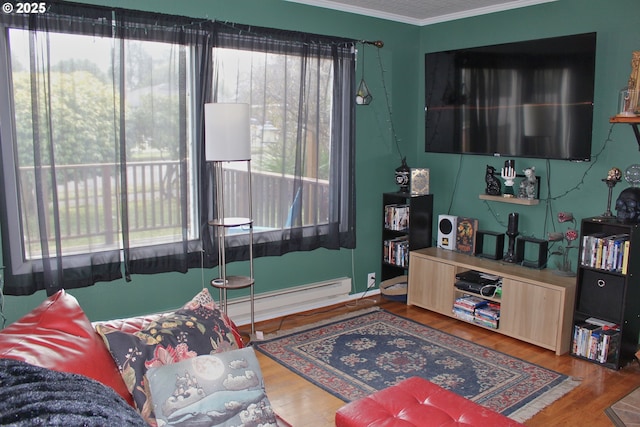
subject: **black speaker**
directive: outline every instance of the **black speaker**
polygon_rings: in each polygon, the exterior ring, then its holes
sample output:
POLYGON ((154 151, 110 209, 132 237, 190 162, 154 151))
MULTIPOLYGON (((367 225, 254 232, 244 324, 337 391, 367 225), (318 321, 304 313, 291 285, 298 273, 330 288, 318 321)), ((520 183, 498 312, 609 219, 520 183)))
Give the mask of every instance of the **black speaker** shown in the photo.
POLYGON ((620 323, 623 319, 624 283, 624 277, 607 274, 603 274, 597 271, 585 270, 582 279, 578 301, 578 311, 583 312, 598 318, 616 323, 620 323))
MULTIPOLYGON (((526 267, 541 269, 546 267, 547 263, 548 245, 548 241, 524 236, 518 236, 516 242, 516 251, 515 260, 517 264, 520 264, 526 267), (527 259, 525 255, 527 246, 537 246, 537 253, 535 259, 527 259)), ((531 252, 535 253, 535 249, 531 252)))
POLYGON ((438 216, 438 234, 437 247, 450 250, 455 250, 456 246, 456 238, 457 216, 447 215, 442 214, 438 216))
POLYGON ((478 230, 476 233, 476 256, 497 260, 502 259, 504 254, 504 233, 495 232, 483 230, 478 230), (490 236, 490 238, 486 238, 486 236, 490 236))

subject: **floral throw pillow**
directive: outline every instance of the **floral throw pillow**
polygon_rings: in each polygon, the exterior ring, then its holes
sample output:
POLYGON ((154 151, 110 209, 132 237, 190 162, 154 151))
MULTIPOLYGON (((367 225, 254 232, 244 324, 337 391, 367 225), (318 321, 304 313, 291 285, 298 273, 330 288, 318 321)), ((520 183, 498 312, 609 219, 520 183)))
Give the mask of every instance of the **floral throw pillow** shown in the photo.
POLYGON ((201 356, 173 364, 149 369, 147 374, 158 425, 239 426, 276 426, 276 418, 266 394, 260 367, 253 348, 249 347, 228 352, 201 356))
POLYGON ((149 397, 150 393, 145 374, 149 368, 170 364, 198 356, 233 350, 238 348, 231 325, 217 307, 207 289, 204 289, 182 308, 161 317, 139 332, 128 333, 102 325, 96 325, 96 330, 102 337, 110 351, 131 394, 137 409, 149 424, 155 425, 155 418, 149 397))

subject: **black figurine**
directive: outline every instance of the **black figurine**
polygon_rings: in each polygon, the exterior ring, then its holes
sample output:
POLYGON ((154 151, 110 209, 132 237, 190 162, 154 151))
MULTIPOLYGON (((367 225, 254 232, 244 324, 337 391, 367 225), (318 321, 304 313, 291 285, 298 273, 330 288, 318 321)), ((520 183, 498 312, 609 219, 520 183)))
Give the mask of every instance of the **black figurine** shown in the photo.
POLYGON ((410 177, 410 169, 406 162, 406 157, 403 157, 401 166, 395 169, 395 178, 396 184, 400 186, 399 192, 405 193, 409 193, 410 177))
POLYGON ((501 183, 499 179, 495 175, 496 170, 493 166, 487 165, 486 169, 485 180, 487 185, 486 186, 485 193, 488 195, 497 196, 501 194, 501 183))
POLYGON ((621 192, 616 202, 615 207, 617 214, 616 216, 618 221, 625 223, 640 223, 640 188, 634 187, 629 187, 621 192))

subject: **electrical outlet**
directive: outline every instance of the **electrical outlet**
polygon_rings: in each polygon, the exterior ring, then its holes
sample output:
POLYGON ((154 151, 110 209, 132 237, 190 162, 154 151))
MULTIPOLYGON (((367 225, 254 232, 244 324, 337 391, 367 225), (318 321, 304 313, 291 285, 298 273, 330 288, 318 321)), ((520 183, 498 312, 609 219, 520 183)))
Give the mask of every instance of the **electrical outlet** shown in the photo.
POLYGON ((376 276, 375 272, 374 272, 367 274, 367 289, 369 289, 375 286, 376 284, 376 276))

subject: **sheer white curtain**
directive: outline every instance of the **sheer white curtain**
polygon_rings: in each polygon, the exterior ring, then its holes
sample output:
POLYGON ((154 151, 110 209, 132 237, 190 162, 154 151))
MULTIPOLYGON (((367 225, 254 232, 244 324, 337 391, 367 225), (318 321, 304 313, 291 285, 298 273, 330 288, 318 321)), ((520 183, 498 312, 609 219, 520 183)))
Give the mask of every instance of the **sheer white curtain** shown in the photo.
MULTIPOLYGON (((353 62, 353 42, 336 38, 220 23, 215 30, 213 57, 213 99, 217 102, 242 102, 251 104, 252 132, 252 153, 254 232, 254 252, 256 256, 279 255, 293 251, 311 250, 322 247, 333 249, 355 247, 355 188, 353 120, 354 67, 353 62)), ((228 259, 235 260, 246 259, 246 235, 238 234, 228 239, 230 248, 228 259)))
MULTIPOLYGON (((218 258, 208 221, 214 217, 213 174, 204 160, 204 104, 214 101, 251 103, 254 158, 257 231, 254 256, 279 255, 290 251, 355 247, 354 96, 353 41, 316 35, 197 20, 191 18, 61 2, 52 3, 46 15, 0 14, 0 143, 2 190, 6 196, 0 202, 0 217, 6 294, 23 296, 44 288, 50 294, 61 288, 75 288, 138 274, 149 274, 215 266, 218 258), (226 73, 232 65, 236 73, 226 73)), ((247 258, 247 236, 240 233, 232 241, 230 260, 247 258)))
POLYGON ((208 31, 181 24, 191 23, 179 18, 94 7, 55 4, 47 14, 28 17, 2 14, 0 23, 7 31, 2 32, 3 81, 2 106, 0 112, 4 192, 7 196, 2 207, 3 258, 7 268, 6 294, 29 294, 44 288, 50 294, 61 288, 76 288, 141 273, 181 271, 200 264, 199 159, 199 110, 208 96, 200 77, 202 64, 209 63, 208 31))

